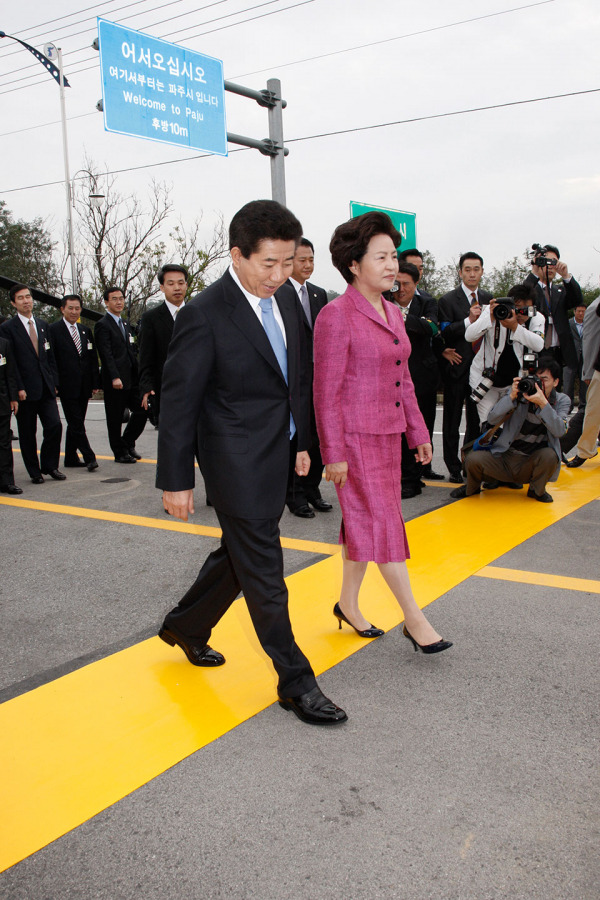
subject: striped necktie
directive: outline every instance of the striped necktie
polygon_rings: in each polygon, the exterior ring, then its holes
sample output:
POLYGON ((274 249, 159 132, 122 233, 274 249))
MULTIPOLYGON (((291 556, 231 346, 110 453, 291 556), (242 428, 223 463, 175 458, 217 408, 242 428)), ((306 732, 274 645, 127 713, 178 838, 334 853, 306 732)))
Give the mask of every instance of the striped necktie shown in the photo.
POLYGON ((82 347, 79 332, 77 327, 74 323, 71 327, 71 334, 78 353, 81 357, 82 351, 82 347))

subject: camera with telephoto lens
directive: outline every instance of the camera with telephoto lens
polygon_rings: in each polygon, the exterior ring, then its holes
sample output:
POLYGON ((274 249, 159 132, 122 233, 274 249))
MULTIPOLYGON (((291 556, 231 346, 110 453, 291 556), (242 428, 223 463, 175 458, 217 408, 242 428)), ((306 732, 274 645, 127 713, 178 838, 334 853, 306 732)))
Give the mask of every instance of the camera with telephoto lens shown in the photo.
POLYGON ((531 248, 533 252, 533 264, 539 267, 553 266, 556 265, 557 260, 554 258, 549 258, 545 256, 546 248, 537 243, 533 243, 531 248))
POLYGON ((512 298, 505 297, 497 299, 497 305, 495 306, 493 311, 494 317, 497 321, 501 321, 510 318, 513 314, 515 310, 515 304, 512 298))
POLYGON ((492 367, 486 367, 482 373, 482 378, 480 382, 473 390, 469 398, 475 403, 479 403, 492 386, 495 375, 495 369, 492 367))

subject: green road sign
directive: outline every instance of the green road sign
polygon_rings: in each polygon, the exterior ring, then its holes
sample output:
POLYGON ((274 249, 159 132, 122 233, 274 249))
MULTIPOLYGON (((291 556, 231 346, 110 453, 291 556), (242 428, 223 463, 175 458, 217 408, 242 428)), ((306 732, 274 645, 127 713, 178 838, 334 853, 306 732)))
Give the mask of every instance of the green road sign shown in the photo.
POLYGON ((352 218, 360 216, 368 212, 376 211, 385 213, 390 217, 395 228, 399 231, 402 236, 402 240, 401 249, 417 248, 416 225, 416 213, 399 210, 390 209, 366 204, 354 201, 350 201, 350 213, 352 218))

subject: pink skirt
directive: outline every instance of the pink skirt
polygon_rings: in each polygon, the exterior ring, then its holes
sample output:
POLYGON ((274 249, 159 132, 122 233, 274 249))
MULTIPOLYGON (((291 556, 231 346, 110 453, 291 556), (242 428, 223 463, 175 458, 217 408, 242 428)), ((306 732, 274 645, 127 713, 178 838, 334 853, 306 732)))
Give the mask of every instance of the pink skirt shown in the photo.
POLYGON ((348 479, 343 487, 336 486, 343 517, 340 533, 339 543, 347 545, 348 559, 356 561, 373 561, 377 563, 400 562, 407 560, 410 556, 401 508, 401 434, 389 434, 379 435, 350 433, 346 436, 348 479))

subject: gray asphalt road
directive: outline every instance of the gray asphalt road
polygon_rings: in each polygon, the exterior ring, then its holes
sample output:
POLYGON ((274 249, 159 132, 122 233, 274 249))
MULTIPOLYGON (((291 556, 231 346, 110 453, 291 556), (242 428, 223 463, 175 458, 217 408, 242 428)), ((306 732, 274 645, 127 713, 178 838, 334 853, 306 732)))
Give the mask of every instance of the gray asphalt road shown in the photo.
MULTIPOLYGON (((435 627, 456 644, 437 658, 415 654, 396 628, 320 677, 321 687, 350 712, 347 726, 329 731, 305 726, 275 704, 0 876, 2 900, 217 898, 275 900, 385 900, 515 900, 598 900, 600 879, 598 856, 598 593, 472 577, 434 603, 435 627)), ((0 700, 5 700, 154 633, 165 611, 180 597, 215 539, 1 506, 2 546, 0 700)), ((95 474, 69 469, 66 483, 31 486, 18 460, 16 473, 28 499, 155 517, 162 515, 151 465, 119 466, 107 460, 95 474)), ((600 580, 600 501, 596 500, 496 560, 495 566, 600 580)), ((283 535, 335 544, 339 525, 338 510, 307 522, 285 513, 281 525, 283 535)), ((404 507, 407 519, 448 501, 448 486, 431 486, 404 507)), ((101 408, 91 409, 89 430, 98 453, 108 451, 101 408)), ((288 574, 322 557, 315 553, 285 551, 288 574)), ((216 517, 199 492, 195 522, 216 526, 216 517)), ((138 442, 139 451, 154 458, 156 433, 148 430, 138 442)), ((335 501, 328 484, 323 494, 335 501)))

